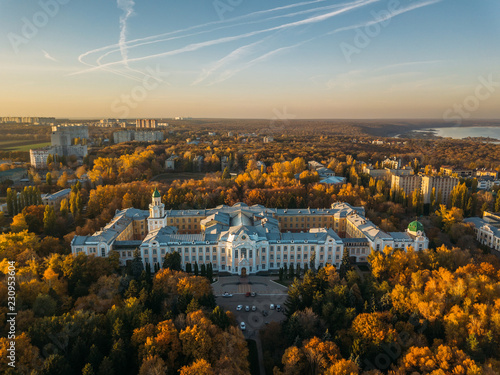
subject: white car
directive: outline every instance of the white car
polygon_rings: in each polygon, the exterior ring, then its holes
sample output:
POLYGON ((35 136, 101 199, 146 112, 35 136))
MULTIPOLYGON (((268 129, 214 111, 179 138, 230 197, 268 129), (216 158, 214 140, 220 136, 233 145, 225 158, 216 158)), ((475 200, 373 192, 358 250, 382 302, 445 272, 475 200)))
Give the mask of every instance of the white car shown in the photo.
POLYGON ((275 308, 274 304, 270 304, 270 310, 274 310, 275 308))
POLYGON ((243 307, 242 305, 238 305, 236 308, 237 311, 241 311, 243 307))
POLYGON ((252 308, 251 308, 254 313, 256 310, 256 306, 254 306, 256 305, 252 306, 252 308))
POLYGON ((222 295, 222 297, 232 297, 232 294, 228 293, 229 292, 224 292, 222 295))
POLYGON ((246 330, 246 326, 244 322, 241 322, 240 324, 240 328, 242 331, 246 330))
POLYGON ((248 312, 250 311, 250 308, 247 304, 245 307, 245 311, 248 312))

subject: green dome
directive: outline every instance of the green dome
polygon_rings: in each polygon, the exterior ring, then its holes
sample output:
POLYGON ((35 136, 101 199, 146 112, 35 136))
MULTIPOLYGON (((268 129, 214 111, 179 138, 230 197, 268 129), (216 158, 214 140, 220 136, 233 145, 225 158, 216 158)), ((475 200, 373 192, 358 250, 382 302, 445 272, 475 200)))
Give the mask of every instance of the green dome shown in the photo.
POLYGON ((154 189, 152 197, 155 198, 161 197, 160 193, 159 192, 155 186, 155 189, 154 189))
POLYGON ((424 228, 423 224, 418 221, 412 221, 408 226, 408 231, 412 232, 416 232, 415 233, 419 231, 424 232, 424 228))

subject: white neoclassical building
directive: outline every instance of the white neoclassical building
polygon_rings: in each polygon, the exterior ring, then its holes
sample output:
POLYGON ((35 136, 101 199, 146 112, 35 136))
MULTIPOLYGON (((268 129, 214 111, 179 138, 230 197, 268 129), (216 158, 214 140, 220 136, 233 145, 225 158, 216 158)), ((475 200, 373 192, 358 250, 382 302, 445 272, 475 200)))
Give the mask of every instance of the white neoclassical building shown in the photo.
POLYGON ((134 250, 139 249, 144 264, 150 264, 152 270, 157 263, 161 269, 165 254, 176 251, 180 254, 183 267, 189 264, 212 264, 214 270, 235 274, 253 274, 263 271, 276 270, 286 265, 304 268, 305 264, 319 267, 328 263, 340 266, 344 252, 348 252, 354 262, 365 262, 371 250, 381 250, 386 246, 407 249, 412 246, 416 251, 428 248, 428 240, 425 236, 422 225, 417 222, 411 223, 407 231, 385 233, 364 217, 363 207, 353 207, 345 203, 334 203, 331 208, 319 209, 271 209, 260 205, 248 206, 242 203, 202 210, 166 210, 159 193, 155 188, 148 212, 131 208, 117 212, 114 219, 102 230, 91 236, 75 236, 72 242, 72 250, 75 255, 81 252, 90 255, 107 256, 111 250, 118 252, 122 265, 133 259, 134 250))

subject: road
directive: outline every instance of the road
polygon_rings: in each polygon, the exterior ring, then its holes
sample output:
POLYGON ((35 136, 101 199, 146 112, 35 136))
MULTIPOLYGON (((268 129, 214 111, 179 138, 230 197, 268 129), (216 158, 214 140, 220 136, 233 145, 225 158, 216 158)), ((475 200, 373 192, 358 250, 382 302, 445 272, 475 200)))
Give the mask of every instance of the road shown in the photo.
POLYGON ((270 310, 270 304, 283 306, 287 296, 287 288, 272 281, 272 278, 260 276, 250 276, 243 278, 235 276, 221 277, 218 282, 212 284, 216 298, 217 304, 234 314, 238 323, 245 322, 246 329, 243 333, 246 339, 256 340, 259 357, 259 365, 261 375, 265 375, 263 360, 262 346, 260 341, 259 330, 271 321, 280 322, 284 320, 285 316, 282 311, 270 310), (256 297, 246 297, 246 292, 256 292, 256 297), (245 306, 256 307, 256 311, 245 311, 245 306), (221 295, 225 292, 233 294, 233 296, 228 298, 221 295), (237 305, 244 305, 241 311, 236 310, 237 305), (262 314, 263 310, 268 312, 267 317, 262 314))

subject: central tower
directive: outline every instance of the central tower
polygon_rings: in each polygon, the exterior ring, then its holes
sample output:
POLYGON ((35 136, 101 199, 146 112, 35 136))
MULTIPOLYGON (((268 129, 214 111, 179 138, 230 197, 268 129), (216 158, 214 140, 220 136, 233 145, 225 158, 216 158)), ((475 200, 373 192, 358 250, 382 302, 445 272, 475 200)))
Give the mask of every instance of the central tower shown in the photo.
POLYGON ((152 195, 152 202, 149 206, 149 213, 150 215, 148 219, 148 231, 150 232, 156 229, 159 229, 166 226, 165 205, 161 201, 161 195, 156 187, 152 195))

